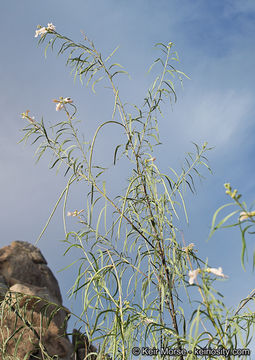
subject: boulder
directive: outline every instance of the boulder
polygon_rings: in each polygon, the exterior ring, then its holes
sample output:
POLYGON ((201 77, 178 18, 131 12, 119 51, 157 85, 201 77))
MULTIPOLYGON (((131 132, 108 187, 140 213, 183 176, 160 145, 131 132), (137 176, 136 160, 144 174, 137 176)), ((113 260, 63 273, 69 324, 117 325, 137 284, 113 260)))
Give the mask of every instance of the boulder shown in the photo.
MULTIPOLYGON (((67 328, 67 321, 70 315, 69 311, 62 304, 62 299, 57 280, 49 268, 45 259, 38 248, 27 242, 19 241, 13 241, 11 245, 0 248, 0 360, 22 360, 49 359, 49 356, 61 360, 96 360, 98 350, 88 340, 87 336, 76 330, 73 331, 71 343, 66 334, 67 328)), ((104 359, 111 359, 107 355, 104 359)))
POLYGON ((62 305, 62 299, 57 280, 49 268, 45 259, 38 248, 27 242, 19 241, 14 241, 8 246, 3 247, 0 251, 0 275, 4 277, 9 287, 18 283, 23 284, 27 284, 47 288, 49 293, 56 299, 58 304, 62 305))

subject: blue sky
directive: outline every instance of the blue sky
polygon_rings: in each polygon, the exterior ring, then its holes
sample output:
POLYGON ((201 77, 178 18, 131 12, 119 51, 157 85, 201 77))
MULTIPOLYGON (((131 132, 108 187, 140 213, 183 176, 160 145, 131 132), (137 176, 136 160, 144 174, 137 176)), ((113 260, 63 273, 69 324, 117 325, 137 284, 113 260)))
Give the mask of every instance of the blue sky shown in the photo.
MULTIPOLYGON (((229 279, 219 283, 219 288, 226 296, 227 305, 234 306, 254 288, 254 276, 249 265, 245 274, 240 266, 241 239, 238 230, 225 230, 215 234, 210 241, 206 243, 213 213, 221 205, 228 201, 222 184, 229 182, 242 193, 248 205, 255 200, 254 168, 255 98, 254 44, 255 26, 255 1, 219 0, 187 1, 170 0, 146 1, 100 0, 71 2, 64 0, 38 2, 13 0, 1 4, 0 29, 2 36, 1 46, 0 89, 1 93, 0 150, 1 235, 0 246, 4 246, 15 240, 22 240, 34 243, 65 184, 65 179, 48 169, 48 158, 35 165, 33 155, 35 149, 29 145, 17 144, 22 135, 20 131, 24 123, 19 115, 28 108, 34 116, 52 121, 61 120, 61 113, 56 113, 52 99, 61 96, 74 98, 84 125, 82 131, 91 136, 97 123, 105 117, 110 106, 108 99, 100 89, 95 95, 77 81, 75 85, 63 58, 49 52, 45 60, 43 47, 38 47, 34 34, 37 24, 46 25, 51 21, 59 31, 78 42, 82 40, 81 30, 92 39, 103 54, 108 55, 116 46, 121 45, 115 58, 130 72, 131 80, 127 78, 121 80, 121 90, 124 98, 131 103, 141 104, 150 81, 146 71, 157 55, 153 45, 158 42, 173 42, 180 57, 179 68, 192 78, 184 82, 184 89, 178 89, 178 102, 172 108, 166 109, 165 118, 161 120, 161 138, 163 145, 156 155, 159 166, 165 169, 170 166, 179 169, 186 152, 193 150, 192 141, 201 144, 205 141, 215 147, 208 155, 213 175, 206 174, 206 179, 201 184, 197 181, 197 195, 187 194, 186 198, 190 222, 188 226, 181 222, 186 243, 195 242, 201 257, 208 257, 210 264, 214 267, 222 266, 229 279)), ((38 244, 59 282, 66 307, 72 307, 65 294, 74 280, 75 271, 56 273, 78 255, 62 256, 66 248, 60 241, 64 236, 60 208, 45 234, 38 244)), ((101 143, 98 151, 103 160, 110 162, 112 152, 109 145, 117 141, 110 136, 101 143)), ((69 209, 84 208, 79 191, 75 189, 69 209)), ((254 238, 250 237, 248 241, 249 257, 251 266, 254 238)), ((124 187, 117 175, 112 181, 112 186, 124 187)), ((70 230, 73 223, 69 218, 68 223, 70 230)), ((79 308, 74 304, 74 311, 79 308)))

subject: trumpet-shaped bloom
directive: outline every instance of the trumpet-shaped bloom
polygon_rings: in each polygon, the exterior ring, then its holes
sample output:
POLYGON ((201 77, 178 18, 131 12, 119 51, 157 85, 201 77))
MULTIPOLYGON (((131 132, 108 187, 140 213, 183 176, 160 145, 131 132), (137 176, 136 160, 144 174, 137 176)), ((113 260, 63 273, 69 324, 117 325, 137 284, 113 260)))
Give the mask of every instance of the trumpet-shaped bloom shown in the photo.
POLYGON ((56 104, 56 111, 60 111, 63 107, 63 104, 60 102, 56 104))
POLYGON ((189 283, 190 285, 194 284, 194 282, 197 277, 197 276, 201 270, 202 269, 197 268, 199 269, 194 270, 190 270, 188 276, 189 274, 189 283))
POLYGON ((42 36, 48 32, 51 32, 56 30, 56 28, 52 23, 48 23, 48 26, 46 27, 40 27, 42 26, 38 25, 38 30, 36 30, 35 35, 35 37, 42 36))
MULTIPOLYGON (((222 269, 220 266, 217 270, 217 268, 209 268, 205 269, 205 271, 213 274, 220 277, 227 278, 227 277, 224 273, 223 275, 222 269)), ((197 276, 202 270, 198 268, 199 269, 194 270, 190 270, 188 276, 189 274, 189 283, 190 285, 194 284, 195 279, 196 281, 197 276)))
POLYGON ((44 35, 46 32, 47 34, 47 29, 44 27, 39 28, 41 29, 36 30, 35 35, 35 37, 39 37, 37 36, 42 35, 40 36, 44 35))
POLYGON ((223 278, 227 277, 227 276, 223 274, 222 269, 220 266, 217 270, 217 268, 207 268, 206 271, 220 277, 224 277, 223 278))
POLYGON ((246 211, 242 212, 241 212, 239 217, 239 221, 243 221, 251 217, 255 216, 255 211, 249 212, 244 212, 246 211))
POLYGON ((60 97, 60 100, 53 99, 53 102, 57 104, 56 107, 56 111, 60 111, 64 106, 64 104, 71 103, 74 101, 69 97, 65 97, 67 98, 60 97))
POLYGON ((56 29, 56 28, 52 23, 48 23, 47 30, 48 31, 55 31, 56 29))

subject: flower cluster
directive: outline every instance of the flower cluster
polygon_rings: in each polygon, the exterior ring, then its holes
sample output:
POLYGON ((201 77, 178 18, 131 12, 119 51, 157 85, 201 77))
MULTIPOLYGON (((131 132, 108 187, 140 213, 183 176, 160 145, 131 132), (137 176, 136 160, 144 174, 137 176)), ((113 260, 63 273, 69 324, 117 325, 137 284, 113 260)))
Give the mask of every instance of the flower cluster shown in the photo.
MULTIPOLYGON (((224 186, 226 190, 226 194, 231 196, 230 197, 240 204, 238 200, 240 199, 241 195, 237 193, 237 189, 236 188, 233 192, 230 184, 231 183, 225 183, 224 186)), ((239 219, 237 219, 241 222, 245 220, 249 219, 255 216, 255 211, 247 212, 249 211, 241 211, 239 215, 239 219)))
POLYGON ((236 188, 233 192, 231 186, 230 187, 230 183, 225 183, 224 186, 226 190, 226 193, 228 196, 229 194, 231 198, 237 201, 240 199, 241 195, 242 194, 237 194, 237 190, 236 188))
MULTIPOLYGON (((227 276, 223 274, 222 269, 220 266, 217 270, 217 268, 206 268, 204 271, 208 272, 220 277, 226 278, 227 276)), ((189 274, 189 284, 192 285, 196 279, 199 273, 203 271, 204 270, 197 268, 199 269, 194 270, 190 270, 188 276, 189 274)))
POLYGON ((239 221, 243 221, 250 218, 251 217, 255 216, 255 211, 247 212, 244 211, 240 213, 239 221))
POLYGON ((64 104, 71 103, 73 102, 71 98, 69 97, 65 97, 67 98, 60 97, 60 100, 53 99, 53 102, 57 104, 56 107, 56 111, 60 111, 64 106, 64 104))
POLYGON ((38 30, 36 30, 35 35, 35 37, 42 36, 48 32, 53 32, 57 29, 56 28, 52 23, 48 23, 48 26, 46 27, 42 27, 39 25, 37 26, 38 30))

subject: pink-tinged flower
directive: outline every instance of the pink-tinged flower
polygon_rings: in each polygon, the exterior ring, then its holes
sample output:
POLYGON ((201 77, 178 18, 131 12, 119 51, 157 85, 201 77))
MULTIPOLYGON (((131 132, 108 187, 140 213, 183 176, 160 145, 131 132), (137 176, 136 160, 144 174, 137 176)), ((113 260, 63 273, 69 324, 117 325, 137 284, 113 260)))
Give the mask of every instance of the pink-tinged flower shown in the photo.
POLYGON ((74 101, 69 97, 65 97, 67 98, 60 97, 60 100, 53 99, 53 102, 57 104, 56 107, 56 111, 60 111, 64 106, 64 104, 71 103, 74 101))
POLYGON ((35 37, 42 36, 48 32, 51 32, 56 30, 56 28, 52 23, 48 23, 48 26, 46 27, 42 27, 39 25, 37 26, 38 30, 36 30, 35 35, 35 37))
POLYGON ((190 270, 188 276, 189 274, 189 283, 190 285, 194 284, 195 279, 196 281, 197 276, 199 273, 200 271, 201 273, 201 269, 197 268, 199 269, 194 270, 190 270))
POLYGON ((63 107, 63 105, 60 101, 57 105, 56 103, 56 111, 60 111, 63 107))
POLYGON ((48 31, 55 31, 56 29, 56 28, 52 23, 48 23, 47 30, 48 31))
POLYGON ((44 27, 39 28, 37 31, 36 29, 35 36, 36 37, 38 37, 40 35, 41 36, 45 34, 46 32, 47 34, 47 29, 44 27))
POLYGON ((227 276, 223 274, 222 269, 220 266, 217 270, 217 268, 207 268, 206 271, 220 277, 226 278, 227 276))
POLYGON ((75 217, 81 214, 84 210, 83 208, 82 210, 78 211, 79 210, 72 211, 74 212, 69 212, 68 210, 67 215, 68 216, 70 216, 75 217))
POLYGON ((239 221, 243 221, 251 217, 255 216, 255 211, 251 211, 253 212, 241 212, 239 217, 239 221))
POLYGON ((193 243, 191 243, 185 247, 182 248, 182 252, 183 251, 187 252, 192 250, 195 246, 195 244, 193 243))

